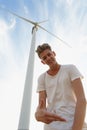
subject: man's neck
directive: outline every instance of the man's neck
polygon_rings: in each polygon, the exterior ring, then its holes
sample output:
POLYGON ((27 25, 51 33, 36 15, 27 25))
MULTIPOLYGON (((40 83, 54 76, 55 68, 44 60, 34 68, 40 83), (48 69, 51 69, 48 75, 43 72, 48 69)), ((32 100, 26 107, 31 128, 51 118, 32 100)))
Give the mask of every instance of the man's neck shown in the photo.
POLYGON ((47 72, 49 75, 56 75, 59 70, 61 65, 57 63, 55 65, 50 68, 47 72))

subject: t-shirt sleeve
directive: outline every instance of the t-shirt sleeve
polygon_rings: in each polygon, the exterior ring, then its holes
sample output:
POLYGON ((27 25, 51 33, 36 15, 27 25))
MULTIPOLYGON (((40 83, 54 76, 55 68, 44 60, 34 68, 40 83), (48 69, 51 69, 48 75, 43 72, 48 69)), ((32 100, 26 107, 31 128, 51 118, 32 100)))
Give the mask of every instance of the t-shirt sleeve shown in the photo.
POLYGON ((74 79, 81 78, 82 80, 83 76, 80 72, 75 65, 71 65, 70 68, 70 75, 71 81, 76 80, 74 79))
POLYGON ((45 73, 43 73, 43 74, 39 76, 37 86, 37 92, 45 90, 45 73))

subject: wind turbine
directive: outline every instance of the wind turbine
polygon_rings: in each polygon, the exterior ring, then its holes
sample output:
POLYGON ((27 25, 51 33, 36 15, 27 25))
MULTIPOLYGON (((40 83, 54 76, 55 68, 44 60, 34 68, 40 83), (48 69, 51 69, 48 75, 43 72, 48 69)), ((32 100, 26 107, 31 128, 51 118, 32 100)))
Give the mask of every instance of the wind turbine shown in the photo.
MULTIPOLYGON (((29 56, 27 69, 25 81, 24 91, 22 103, 20 115, 18 127, 18 130, 29 130, 30 116, 31 103, 32 91, 33 76, 34 66, 34 62, 35 52, 35 48, 36 34, 37 28, 40 28, 48 33, 62 42, 68 46, 71 47, 70 45, 54 34, 50 32, 46 29, 39 25, 44 22, 46 21, 38 22, 39 23, 30 20, 18 15, 18 14, 15 13, 5 8, 2 9, 4 9, 15 16, 25 21, 34 25, 32 29, 32 37, 30 51, 29 56)), ((2 8, 1 5, 0 8, 2 8)))

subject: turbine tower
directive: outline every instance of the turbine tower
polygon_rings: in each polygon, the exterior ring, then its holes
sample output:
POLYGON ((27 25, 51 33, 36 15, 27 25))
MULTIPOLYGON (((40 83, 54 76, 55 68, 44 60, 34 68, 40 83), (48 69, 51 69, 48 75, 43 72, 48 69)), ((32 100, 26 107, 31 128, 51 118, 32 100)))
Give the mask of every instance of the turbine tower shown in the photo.
POLYGON ((20 117, 19 119, 18 130, 29 130, 30 116, 31 101, 32 94, 32 90, 33 76, 34 60, 35 48, 36 34, 37 28, 35 25, 32 29, 32 37, 30 51, 28 62, 27 71, 25 81, 24 91, 22 103, 20 117))
POLYGON ((15 13, 7 9, 0 6, 0 8, 3 8, 4 9, 15 16, 25 21, 34 25, 32 29, 32 37, 30 50, 27 69, 25 81, 25 83, 23 97, 21 109, 19 121, 18 128, 18 130, 29 130, 30 116, 31 103, 32 91, 33 76, 34 66, 35 48, 36 34, 37 28, 40 28, 48 33, 59 40, 63 43, 70 47, 71 47, 70 45, 60 38, 54 34, 50 32, 46 29, 41 26, 40 27, 40 23, 41 23, 46 21, 39 22, 39 23, 35 22, 32 21, 23 17, 22 17, 15 13))

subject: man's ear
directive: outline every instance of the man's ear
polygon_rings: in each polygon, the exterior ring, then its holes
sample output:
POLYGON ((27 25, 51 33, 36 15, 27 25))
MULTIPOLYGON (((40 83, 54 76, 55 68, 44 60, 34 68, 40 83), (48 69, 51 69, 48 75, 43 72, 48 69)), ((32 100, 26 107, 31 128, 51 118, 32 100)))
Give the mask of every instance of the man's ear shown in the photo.
POLYGON ((46 63, 42 60, 41 59, 41 63, 45 64, 46 63))
POLYGON ((56 56, 56 53, 53 51, 54 56, 56 56))

